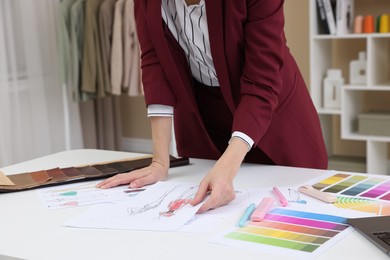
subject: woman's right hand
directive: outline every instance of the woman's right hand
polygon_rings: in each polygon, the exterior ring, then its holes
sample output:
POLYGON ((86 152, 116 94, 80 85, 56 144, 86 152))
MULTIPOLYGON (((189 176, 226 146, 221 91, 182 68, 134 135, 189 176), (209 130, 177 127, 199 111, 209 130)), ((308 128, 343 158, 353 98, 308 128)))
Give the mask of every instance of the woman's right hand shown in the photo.
POLYGON ((156 161, 152 161, 152 163, 147 167, 132 171, 131 172, 118 174, 105 180, 101 182, 96 185, 97 188, 108 189, 119 185, 123 185, 128 184, 130 188, 139 188, 149 184, 152 184, 162 180, 166 179, 168 175, 169 165, 165 165, 156 161))
POLYGON ((172 117, 154 116, 151 118, 151 122, 153 146, 153 156, 152 163, 147 167, 126 173, 118 174, 101 182, 96 185, 97 188, 107 189, 115 186, 128 184, 130 188, 137 188, 163 180, 167 178, 170 163, 169 154, 169 146, 171 138, 172 117))

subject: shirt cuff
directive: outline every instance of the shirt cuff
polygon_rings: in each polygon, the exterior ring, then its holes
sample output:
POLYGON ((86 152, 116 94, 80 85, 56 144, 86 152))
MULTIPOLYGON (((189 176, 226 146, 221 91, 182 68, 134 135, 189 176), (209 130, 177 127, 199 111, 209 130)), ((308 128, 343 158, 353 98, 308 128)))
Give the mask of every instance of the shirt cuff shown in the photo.
POLYGON ((234 133, 233 131, 232 137, 236 137, 239 138, 245 142, 248 146, 248 152, 251 149, 254 143, 253 139, 251 138, 247 135, 241 132, 237 131, 235 131, 234 133))
POLYGON ((173 106, 162 105, 158 104, 152 104, 147 106, 147 116, 150 117, 155 116, 159 116, 172 117, 173 115, 173 106))

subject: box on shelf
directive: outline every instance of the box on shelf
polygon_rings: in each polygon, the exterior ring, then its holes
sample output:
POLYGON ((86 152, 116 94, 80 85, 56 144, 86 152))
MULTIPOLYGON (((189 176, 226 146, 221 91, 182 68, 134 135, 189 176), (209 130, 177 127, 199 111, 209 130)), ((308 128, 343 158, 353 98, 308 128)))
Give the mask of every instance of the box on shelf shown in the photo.
POLYGON ((324 108, 334 108, 336 109, 341 107, 341 90, 344 83, 344 79, 342 77, 341 70, 339 69, 328 69, 327 74, 323 81, 323 104, 324 108))
POLYGON ((336 27, 337 35, 343 35, 347 34, 352 33, 353 29, 354 5, 354 0, 337 0, 336 5, 336 27))
POLYGON ((359 134, 369 135, 390 136, 390 112, 370 112, 366 113, 362 113, 358 115, 358 130, 359 134))

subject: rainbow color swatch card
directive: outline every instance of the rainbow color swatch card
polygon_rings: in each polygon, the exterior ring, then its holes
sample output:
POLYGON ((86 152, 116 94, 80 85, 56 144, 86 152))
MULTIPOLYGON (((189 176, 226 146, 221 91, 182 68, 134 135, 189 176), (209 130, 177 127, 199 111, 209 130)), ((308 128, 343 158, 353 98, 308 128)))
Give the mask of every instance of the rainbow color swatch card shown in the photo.
POLYGON ((311 259, 315 257, 343 238, 353 230, 346 222, 346 218, 341 216, 295 210, 284 208, 275 208, 266 215, 263 221, 257 222, 248 221, 246 225, 240 228, 236 227, 229 230, 211 239, 210 242, 227 245, 249 250, 272 254, 282 255, 299 259, 311 259))

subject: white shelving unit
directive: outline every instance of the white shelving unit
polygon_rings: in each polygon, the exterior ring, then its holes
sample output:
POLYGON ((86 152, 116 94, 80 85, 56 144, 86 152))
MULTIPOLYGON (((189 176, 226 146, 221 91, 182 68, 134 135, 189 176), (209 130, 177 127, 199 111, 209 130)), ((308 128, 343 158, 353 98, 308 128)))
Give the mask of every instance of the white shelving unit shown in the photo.
MULTIPOLYGON (((322 34, 320 25, 317 18, 316 0, 310 0, 310 85, 311 95, 319 115, 329 156, 330 168, 337 170, 347 170, 358 171, 376 174, 390 174, 389 159, 389 150, 390 136, 376 136, 359 134, 357 129, 359 113, 368 112, 371 108, 385 110, 390 114, 390 33, 355 34, 341 35, 328 35, 322 34), (325 109, 322 101, 323 93, 323 80, 327 72, 331 68, 341 69, 345 84, 341 90, 341 109, 325 109), (351 85, 349 81, 349 64, 351 60, 356 60, 360 51, 365 51, 367 59, 367 85, 351 85), (331 168, 336 166, 335 162, 339 163, 337 168, 331 168)), ((383 13, 390 13, 390 2, 386 0, 355 0, 355 15, 379 15, 383 13)))

